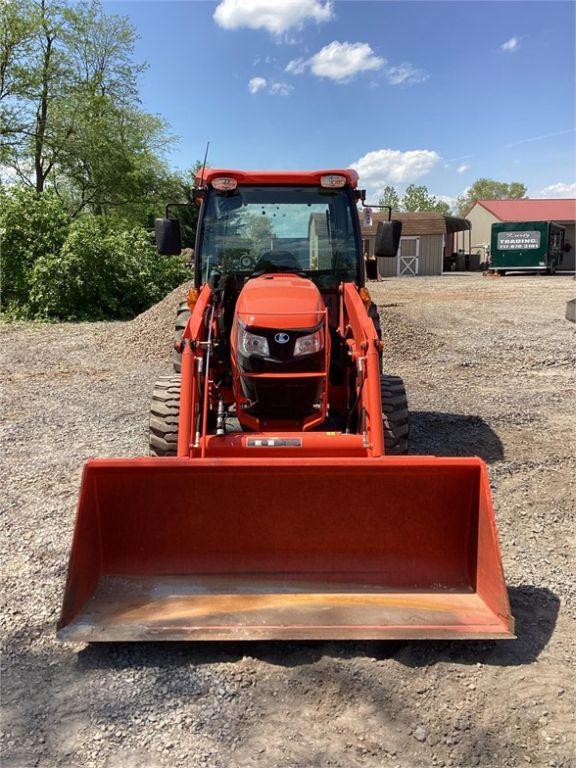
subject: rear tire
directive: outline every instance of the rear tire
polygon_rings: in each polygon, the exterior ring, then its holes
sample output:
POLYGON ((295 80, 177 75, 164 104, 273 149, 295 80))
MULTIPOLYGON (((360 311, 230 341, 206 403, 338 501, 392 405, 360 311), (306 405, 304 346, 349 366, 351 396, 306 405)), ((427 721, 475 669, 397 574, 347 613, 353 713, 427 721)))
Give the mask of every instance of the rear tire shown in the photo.
MULTIPOLYGON (((178 304, 176 314, 174 336, 174 345, 181 343, 183 333, 185 329, 191 314, 186 299, 178 304)), ((174 348, 172 357, 173 363, 173 369, 175 373, 181 373, 181 360, 182 354, 175 349, 174 348)))
POLYGON ((172 375, 161 377, 156 383, 153 391, 150 411, 149 434, 150 456, 176 456, 177 452, 179 410, 180 404, 180 375, 172 375))
POLYGON ((408 453, 409 429, 409 416, 407 396, 403 380, 397 376, 382 374, 380 380, 384 440, 385 444, 385 454, 390 455, 403 455, 408 453))

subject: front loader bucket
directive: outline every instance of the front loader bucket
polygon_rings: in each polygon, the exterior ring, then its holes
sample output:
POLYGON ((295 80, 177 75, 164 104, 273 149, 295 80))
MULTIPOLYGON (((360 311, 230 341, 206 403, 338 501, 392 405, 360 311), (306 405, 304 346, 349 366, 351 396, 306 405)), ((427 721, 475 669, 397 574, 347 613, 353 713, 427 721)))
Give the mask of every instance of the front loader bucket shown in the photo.
POLYGON ((513 638, 513 626, 500 559, 485 465, 475 458, 392 457, 345 459, 234 459, 206 460, 168 459, 92 460, 85 467, 59 632, 60 638, 83 641, 433 638, 513 638))

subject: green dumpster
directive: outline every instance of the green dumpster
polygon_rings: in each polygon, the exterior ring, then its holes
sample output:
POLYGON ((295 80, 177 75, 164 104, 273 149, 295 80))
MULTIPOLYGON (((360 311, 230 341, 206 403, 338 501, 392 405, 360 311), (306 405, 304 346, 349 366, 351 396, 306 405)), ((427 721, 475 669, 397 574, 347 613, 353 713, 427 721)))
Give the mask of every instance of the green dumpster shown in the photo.
POLYGON ((561 264, 563 255, 565 230, 562 226, 546 221, 531 221, 529 222, 501 222, 492 224, 490 268, 499 273, 518 271, 536 271, 552 275, 561 264))

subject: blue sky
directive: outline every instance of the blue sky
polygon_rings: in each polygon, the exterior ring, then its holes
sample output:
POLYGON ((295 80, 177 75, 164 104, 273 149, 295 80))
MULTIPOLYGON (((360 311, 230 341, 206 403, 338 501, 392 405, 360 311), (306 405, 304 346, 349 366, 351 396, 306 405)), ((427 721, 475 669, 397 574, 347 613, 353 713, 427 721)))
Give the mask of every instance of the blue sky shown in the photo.
POLYGON ((121 1, 108 0, 106 10, 128 16, 140 35, 135 55, 150 65, 140 81, 144 108, 164 117, 180 140, 168 157, 173 167, 186 168, 203 156, 206 140, 211 140, 210 163, 216 166, 255 168, 308 168, 357 166, 364 185, 375 194, 387 182, 401 189, 411 182, 424 183, 438 196, 455 197, 479 176, 526 182, 531 196, 576 196, 575 145, 575 6, 572 2, 470 1, 435 2, 339 0, 331 4, 322 0, 121 1))

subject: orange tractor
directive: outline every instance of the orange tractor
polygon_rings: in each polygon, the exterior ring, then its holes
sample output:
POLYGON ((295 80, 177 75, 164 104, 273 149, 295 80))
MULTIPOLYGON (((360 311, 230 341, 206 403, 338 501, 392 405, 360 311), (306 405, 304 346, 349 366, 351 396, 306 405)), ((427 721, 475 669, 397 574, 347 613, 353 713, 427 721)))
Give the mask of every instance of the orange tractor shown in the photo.
MULTIPOLYGON (((357 205, 365 199, 354 171, 254 172, 209 169, 200 180, 194 198, 201 207, 195 249, 195 285, 177 315, 174 373, 159 380, 154 390, 150 420, 151 458, 91 460, 85 465, 59 633, 61 638, 83 641, 428 638, 513 638, 513 624, 501 564, 486 468, 481 459, 408 456, 408 407, 403 382, 384 371, 378 315, 366 289, 357 205)), ((157 238, 161 253, 179 253, 181 248, 178 219, 157 220, 157 238)), ((395 257, 401 226, 391 221, 378 224, 376 255, 395 257)))

